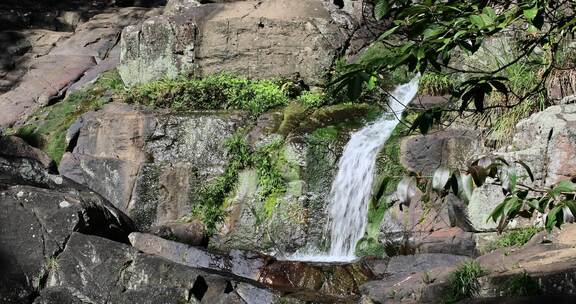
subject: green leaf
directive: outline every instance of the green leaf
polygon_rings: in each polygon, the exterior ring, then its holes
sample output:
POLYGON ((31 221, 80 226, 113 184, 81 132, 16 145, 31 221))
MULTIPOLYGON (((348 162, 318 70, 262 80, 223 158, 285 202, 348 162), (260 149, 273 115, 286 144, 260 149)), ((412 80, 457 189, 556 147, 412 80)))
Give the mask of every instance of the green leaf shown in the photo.
POLYGON ((501 168, 500 177, 501 182, 502 180, 502 188, 509 192, 513 192, 515 188, 517 181, 517 175, 516 171, 514 167, 506 166, 505 166, 501 168))
POLYGON ((495 19, 497 17, 495 12, 493 8, 489 6, 487 6, 483 8, 482 12, 486 15, 493 19, 495 19))
POLYGON ((487 219, 486 222, 488 222, 491 218, 494 222, 498 222, 498 219, 504 216, 504 209, 506 206, 508 202, 507 199, 508 199, 507 197, 504 201, 494 208, 494 209, 487 219))
POLYGON ((378 39, 379 41, 383 41, 384 40, 394 33, 398 28, 400 26, 395 26, 381 34, 378 39))
POLYGON ((574 192, 575 188, 576 190, 576 185, 570 181, 566 180, 564 180, 560 182, 550 191, 550 193, 553 197, 557 197, 563 193, 574 192))
POLYGON ((478 166, 470 166, 468 170, 474 181, 474 183, 479 187, 483 185, 487 177, 488 173, 488 172, 484 167, 478 166))
POLYGON ((488 15, 486 14, 481 14, 480 16, 482 20, 485 25, 485 26, 489 26, 493 24, 494 23, 494 19, 488 15))
POLYGON ((509 218, 513 217, 514 214, 518 212, 522 204, 520 200, 517 196, 511 196, 507 198, 507 203, 503 211, 506 217, 509 218))
POLYGON ((564 205, 568 207, 569 207, 572 212, 572 213, 576 213, 576 201, 574 200, 566 200, 568 201, 564 201, 564 205))
POLYGON ((475 90, 474 97, 474 102, 475 108, 478 112, 483 113, 484 111, 484 104, 485 94, 483 91, 479 90, 475 90))
POLYGON ((426 29, 423 34, 424 39, 427 40, 431 38, 435 38, 441 34, 445 32, 445 28, 441 26, 434 26, 436 27, 431 27, 426 29))
POLYGON ((377 1, 374 7, 374 14, 376 19, 379 20, 383 19, 388 13, 389 9, 389 5, 388 0, 377 0, 377 1))
POLYGON ((537 199, 526 199, 525 202, 528 206, 532 208, 540 211, 538 201, 537 199))
POLYGON ((527 172, 531 181, 534 182, 535 179, 531 169, 530 168, 526 163, 520 160, 514 162, 517 163, 521 165, 527 172))
POLYGON ((444 189, 449 179, 451 174, 450 169, 449 169, 445 167, 438 167, 440 168, 436 169, 433 175, 432 184, 432 188, 435 190, 439 191, 444 189))
POLYGON ((560 206, 556 206, 550 210, 547 214, 546 217, 546 221, 545 225, 547 230, 551 231, 554 226, 558 226, 561 224, 558 220, 558 213, 562 211, 562 207, 560 206))
POLYGON ((491 84, 496 90, 505 95, 508 94, 508 89, 506 86, 506 85, 499 81, 492 81, 491 84))
POLYGON ((474 189, 474 185, 472 176, 469 174, 461 174, 460 178, 459 179, 459 197, 466 202, 469 202, 472 195, 474 189))
POLYGON ((417 191, 415 190, 417 189, 416 182, 413 177, 404 177, 398 184, 396 192, 397 197, 401 204, 409 205, 412 200, 416 195, 417 191))
POLYGON ((524 15, 526 19, 527 19, 530 21, 534 20, 538 12, 538 7, 536 6, 533 7, 528 9, 524 9, 523 12, 524 15))
POLYGON ((470 22, 475 25, 479 28, 482 28, 486 25, 481 17, 482 16, 477 15, 473 15, 469 17, 470 22))
POLYGON ((495 160, 497 160, 508 166, 509 164, 504 158, 500 157, 496 157, 495 160))

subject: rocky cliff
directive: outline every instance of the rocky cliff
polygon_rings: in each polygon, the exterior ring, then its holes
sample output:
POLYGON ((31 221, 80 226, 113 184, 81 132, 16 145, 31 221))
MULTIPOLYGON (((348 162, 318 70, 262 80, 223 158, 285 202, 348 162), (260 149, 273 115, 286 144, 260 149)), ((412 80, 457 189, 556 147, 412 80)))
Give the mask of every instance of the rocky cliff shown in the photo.
MULTIPOLYGON (((424 179, 441 166, 466 170, 473 161, 485 155, 517 162, 518 171, 530 166, 536 188, 574 179, 576 146, 573 80, 568 72, 560 73, 558 82, 546 85, 553 104, 521 120, 511 129, 509 142, 495 144, 487 126, 476 121, 457 119, 449 127, 435 127, 425 136, 400 123, 379 153, 374 189, 366 234, 357 247, 358 259, 351 263, 319 263, 293 260, 294 254, 325 250, 329 245, 326 223, 330 192, 341 155, 352 133, 386 114, 385 95, 372 92, 363 97, 366 103, 350 103, 327 84, 342 71, 342 61, 363 60, 375 47, 364 48, 376 37, 369 32, 379 23, 367 16, 365 2, 312 0, 220 1, 173 0, 166 2, 96 1, 89 5, 59 2, 40 20, 35 16, 52 5, 20 3, 18 10, 33 12, 0 19, 11 28, 0 32, 0 90, 0 267, 0 303, 391 303, 438 303, 446 300, 460 270, 476 273, 478 296, 488 303, 502 303, 502 297, 533 296, 574 300, 574 225, 566 225, 563 230, 541 231, 542 215, 512 221, 503 236, 498 234, 498 224, 487 219, 505 197, 499 185, 488 184, 475 188, 467 201, 454 194, 441 196, 421 187, 410 204, 399 204, 395 189, 406 174, 424 179)), ((409 120, 422 110, 445 102, 443 90, 424 84, 404 117, 409 120)), ((390 88, 410 77, 390 76, 390 88)), ((519 183, 527 182, 530 176, 518 176, 519 183)), ((0 3, 0 14, 11 7, 0 3)))

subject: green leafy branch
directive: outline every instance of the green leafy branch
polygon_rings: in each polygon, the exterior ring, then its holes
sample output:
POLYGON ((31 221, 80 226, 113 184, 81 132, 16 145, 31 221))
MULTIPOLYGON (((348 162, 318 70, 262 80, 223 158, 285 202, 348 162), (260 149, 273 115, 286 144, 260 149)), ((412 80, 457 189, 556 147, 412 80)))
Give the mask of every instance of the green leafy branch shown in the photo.
MULTIPOLYGON (((545 215, 544 225, 549 231, 554 227, 559 227, 563 224, 574 222, 574 215, 576 211, 576 184, 567 180, 562 181, 551 187, 537 187, 520 183, 516 167, 521 167, 528 175, 524 177, 529 179, 532 184, 536 181, 529 166, 520 160, 511 163, 500 157, 492 158, 485 157, 475 161, 465 170, 452 169, 441 167, 435 170, 431 178, 431 189, 442 197, 452 192, 465 202, 469 202, 474 189, 487 183, 500 186, 505 196, 504 200, 494 209, 487 219, 498 223, 497 231, 502 232, 510 221, 519 217, 532 219, 536 212, 545 215)), ((399 184, 397 190, 397 197, 400 203, 408 205, 416 196, 419 179, 412 176, 404 178, 399 184)))

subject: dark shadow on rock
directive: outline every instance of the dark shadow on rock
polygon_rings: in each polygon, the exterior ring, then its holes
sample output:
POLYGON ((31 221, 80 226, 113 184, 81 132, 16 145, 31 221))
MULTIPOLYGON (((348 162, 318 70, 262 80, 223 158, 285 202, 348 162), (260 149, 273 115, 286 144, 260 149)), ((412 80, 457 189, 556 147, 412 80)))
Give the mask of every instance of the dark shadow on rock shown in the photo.
MULTIPOLYGON (((30 49, 31 45, 26 39, 22 33, 11 31, 2 31, 0 34, 0 94, 5 92, 19 83, 23 73, 14 72, 19 64, 18 59, 30 49)), ((1 21, 0 19, 0 28, 2 28, 1 21)))
POLYGON ((131 6, 146 7, 153 7, 165 5, 166 0, 94 0, 90 1, 80 0, 4 0, 0 2, 0 28, 4 30, 13 30, 31 28, 41 28, 62 31, 74 31, 66 22, 66 18, 62 18, 64 12, 72 12, 78 14, 80 20, 86 20, 95 15, 111 7, 127 7, 131 6))

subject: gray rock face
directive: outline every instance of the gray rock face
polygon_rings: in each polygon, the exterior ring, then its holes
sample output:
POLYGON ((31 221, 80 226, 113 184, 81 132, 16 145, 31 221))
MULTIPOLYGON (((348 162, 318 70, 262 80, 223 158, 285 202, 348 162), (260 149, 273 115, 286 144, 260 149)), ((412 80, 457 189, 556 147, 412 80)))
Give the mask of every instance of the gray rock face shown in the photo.
POLYGON ((229 275, 223 276, 174 263, 159 257, 143 254, 131 247, 102 238, 73 233, 62 252, 54 262, 47 277, 46 286, 35 303, 127 303, 207 303, 229 303, 248 304, 273 303, 280 297, 255 282, 247 280, 238 280, 229 275))
POLYGON ((469 258, 456 255, 446 254, 417 254, 415 255, 394 257, 387 261, 382 261, 376 262, 373 266, 376 271, 379 275, 384 275, 383 279, 368 282, 361 287, 362 293, 377 303, 394 303, 398 302, 421 303, 430 303, 437 302, 438 298, 431 302, 425 301, 421 295, 428 285, 437 280, 441 280, 445 278, 446 274, 462 263, 470 260, 469 258))
POLYGON ((3 136, 0 133, 0 155, 16 157, 20 157, 32 159, 37 161, 46 169, 51 169, 55 168, 55 164, 51 158, 44 152, 39 149, 29 146, 25 141, 18 137, 12 136, 3 136))
POLYGON ((138 233, 130 234, 130 240, 134 247, 146 253, 153 254, 174 262, 196 268, 215 271, 219 273, 227 273, 238 277, 257 281, 275 290, 279 290, 299 299, 311 301, 324 301, 328 303, 343 302, 351 303, 357 298, 359 285, 373 277, 373 273, 362 260, 353 264, 321 264, 315 265, 307 263, 288 261, 278 261, 270 257, 248 252, 233 250, 227 255, 223 255, 207 252, 201 249, 170 241, 150 235, 138 233))
POLYGON ((482 144, 479 131, 470 130, 448 130, 424 136, 420 135, 408 137, 403 140, 401 144, 401 159, 402 165, 410 171, 417 172, 421 172, 427 174, 441 166, 460 168, 467 168, 467 164, 474 156, 481 155, 484 149, 482 144))
POLYGON ((139 83, 145 83, 165 76, 173 78, 180 74, 188 74, 193 71, 195 58, 194 53, 198 29, 191 16, 179 17, 165 15, 152 18, 138 25, 129 26, 124 29, 121 42, 121 60, 122 64, 119 68, 120 74, 127 85, 131 85, 139 83))
MULTIPOLYGON (((333 177, 337 169, 337 159, 342 152, 346 139, 337 140, 317 141, 310 134, 295 138, 289 137, 280 151, 281 157, 285 162, 281 169, 286 185, 286 192, 264 200, 259 197, 258 172, 252 169, 242 171, 239 176, 239 181, 235 192, 231 198, 228 210, 230 214, 219 236, 210 240, 211 245, 225 250, 236 248, 246 250, 257 250, 280 256, 288 255, 307 245, 314 247, 321 246, 325 240, 323 239, 325 215, 325 210, 333 177)), ((341 137, 349 136, 344 131, 341 137)))
POLYGON ((318 85, 322 83, 322 78, 338 54, 338 50, 343 47, 350 29, 344 29, 335 22, 326 5, 333 5, 321 0, 290 1, 271 0, 267 1, 244 1, 209 4, 197 6, 193 3, 172 3, 164 15, 150 19, 138 26, 127 27, 122 34, 122 51, 120 73, 125 83, 132 85, 145 82, 165 76, 173 77, 179 74, 193 73, 203 75, 221 72, 229 72, 254 78, 289 77, 298 72, 309 85, 318 85))
MULTIPOLYGON (((521 160, 527 163, 533 172, 538 185, 549 186, 563 180, 570 179, 576 171, 576 104, 551 106, 543 111, 535 114, 517 124, 512 145, 507 149, 497 154, 509 160, 521 160)), ((527 180, 527 176, 519 165, 517 169, 522 180, 527 180)))
POLYGON ((497 205, 498 205, 503 201, 505 197, 500 186, 486 184, 474 190, 467 208, 467 217, 475 231, 494 231, 498 225, 498 223, 487 219, 497 205))
MULTIPOLYGON (((9 64, 7 70, 2 66, 0 70, 3 80, 8 79, 7 83, 3 84, 8 92, 0 95, 0 105, 3 109, 0 113, 0 126, 8 127, 22 122, 37 109, 44 106, 57 99, 64 96, 68 88, 81 78, 83 83, 94 79, 101 72, 115 67, 115 62, 112 57, 118 58, 118 53, 112 51, 117 44, 119 34, 125 26, 135 23, 147 15, 148 10, 139 8, 125 8, 111 11, 94 16, 88 21, 78 26, 74 34, 60 34, 44 31, 23 34, 26 40, 38 48, 33 47, 30 55, 15 59, 13 64, 19 68, 12 71, 9 64)), ((154 14, 153 10, 150 15, 154 14)))
POLYGON ((224 172, 229 159, 224 146, 225 140, 234 134, 236 130, 244 125, 246 116, 236 112, 209 112, 183 116, 154 113, 122 104, 108 104, 102 111, 89 113, 84 116, 77 143, 72 152, 64 155, 59 168, 63 175, 88 186, 100 193, 133 218, 138 228, 144 231, 150 231, 178 220, 190 213, 199 190, 205 183, 224 172))
POLYGON ((71 234, 75 232, 98 235, 119 241, 127 242, 127 234, 134 230, 132 222, 120 211, 97 194, 63 177, 48 174, 40 163, 30 159, 20 158, 0 158, 0 263, 3 273, 0 279, 0 302, 5 303, 22 303, 30 299, 42 286, 51 263, 63 250, 71 234))

